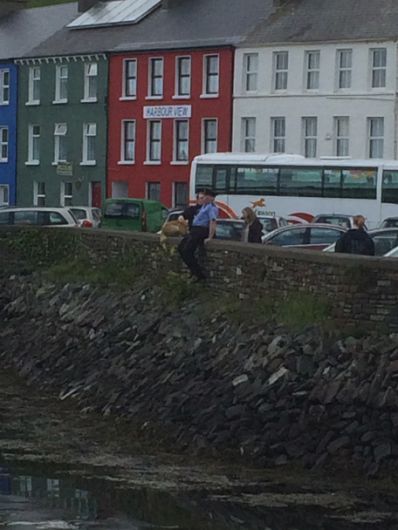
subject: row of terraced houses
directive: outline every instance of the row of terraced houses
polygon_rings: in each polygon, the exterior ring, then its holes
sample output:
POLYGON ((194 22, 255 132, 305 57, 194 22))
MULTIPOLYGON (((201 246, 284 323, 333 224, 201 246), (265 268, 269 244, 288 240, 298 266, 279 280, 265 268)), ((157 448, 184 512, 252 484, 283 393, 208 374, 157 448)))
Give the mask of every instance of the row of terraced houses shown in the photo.
POLYGON ((83 0, 40 8, 7 10, 0 18, 0 205, 100 205, 105 197, 146 197, 160 200, 168 206, 181 206, 187 203, 190 163, 197 154, 232 151, 300 153, 308 157, 343 156, 358 158, 397 158, 398 140, 398 5, 392 0, 142 0, 83 0))

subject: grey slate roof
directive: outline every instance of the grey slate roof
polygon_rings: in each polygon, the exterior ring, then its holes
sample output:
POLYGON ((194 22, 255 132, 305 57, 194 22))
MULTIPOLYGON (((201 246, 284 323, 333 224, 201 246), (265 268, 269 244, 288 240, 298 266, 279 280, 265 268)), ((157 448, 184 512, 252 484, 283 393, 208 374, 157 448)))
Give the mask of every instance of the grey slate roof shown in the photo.
POLYGON ((398 35, 398 0, 289 0, 272 15, 258 24, 245 41, 244 45, 253 46, 280 43, 298 43, 342 41, 385 40, 396 39, 398 35))
POLYGON ((33 57, 64 55, 118 51, 183 48, 207 46, 218 46, 235 44, 241 41, 254 27, 262 17, 267 16, 272 12, 272 0, 180 0, 169 10, 159 7, 136 25, 129 25, 99 28, 81 29, 70 29, 65 27, 46 41, 26 55, 33 57))
POLYGON ((37 46, 56 32, 66 24, 70 22, 77 14, 77 2, 76 2, 43 7, 26 9, 21 9, 0 18, 0 60, 15 59, 29 54, 30 49, 37 46))

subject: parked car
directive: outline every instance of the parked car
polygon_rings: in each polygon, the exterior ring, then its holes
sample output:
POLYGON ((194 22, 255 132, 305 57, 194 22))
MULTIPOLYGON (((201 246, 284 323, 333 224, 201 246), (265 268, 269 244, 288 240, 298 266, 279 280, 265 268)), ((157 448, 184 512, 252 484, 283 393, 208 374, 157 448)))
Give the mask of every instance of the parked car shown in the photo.
POLYGON ((100 208, 93 207, 77 206, 71 206, 70 209, 77 220, 80 226, 84 228, 99 228, 101 225, 101 219, 102 213, 100 208))
POLYGON ((350 215, 342 214, 336 214, 320 214, 314 217, 313 222, 314 223, 330 224, 335 225, 341 226, 347 229, 354 228, 354 216, 350 215))
POLYGON ((79 226, 78 222, 69 208, 47 207, 28 207, 24 208, 2 208, 0 211, 0 225, 10 225, 43 226, 54 227, 71 228, 79 226))
MULTIPOLYGON (((398 226, 397 228, 379 229, 372 230, 368 232, 374 241, 375 247, 375 256, 384 256, 397 246, 398 246, 398 226)), ((335 244, 331 244, 331 245, 324 249, 325 252, 335 252, 335 244)))
POLYGON ((216 229, 216 233, 215 237, 219 240, 224 240, 243 241, 243 233, 245 228, 245 224, 243 220, 233 219, 226 219, 217 219, 216 229))
POLYGON ((288 222, 285 218, 277 216, 265 215, 258 215, 257 217, 262 224, 263 226, 263 234, 265 235, 270 232, 279 228, 290 225, 289 224, 288 222))
POLYGON ((263 244, 294 248, 300 248, 312 250, 322 250, 331 244, 336 242, 340 235, 346 231, 342 226, 336 226, 328 224, 320 224, 309 223, 305 224, 290 225, 276 230, 263 237, 263 244))
POLYGON ((111 229, 126 230, 149 232, 156 232, 160 230, 168 214, 168 209, 158 201, 132 198, 114 198, 106 200, 103 208, 102 227, 111 229))
POLYGON ((380 229, 385 228, 398 228, 398 217, 391 217, 384 219, 381 223, 379 227, 380 229))
POLYGON ((180 208, 177 208, 169 210, 166 218, 166 222, 177 220, 179 216, 183 214, 184 210, 180 208))

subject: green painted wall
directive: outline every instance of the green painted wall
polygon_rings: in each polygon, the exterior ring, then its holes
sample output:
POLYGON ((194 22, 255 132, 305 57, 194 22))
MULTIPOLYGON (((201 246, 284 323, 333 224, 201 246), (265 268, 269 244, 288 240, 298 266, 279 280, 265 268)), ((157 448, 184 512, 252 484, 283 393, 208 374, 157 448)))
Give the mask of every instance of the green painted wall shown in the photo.
MULTIPOLYGON (((63 181, 72 182, 73 195, 72 205, 87 205, 91 203, 91 182, 100 182, 102 201, 105 196, 106 155, 107 137, 107 114, 106 101, 108 78, 108 62, 104 56, 77 58, 62 59, 62 64, 68 64, 68 102, 64 104, 54 104, 55 94, 55 80, 56 64, 60 64, 60 59, 55 63, 54 59, 40 60, 40 105, 27 105, 29 86, 29 69, 34 63, 20 65, 18 124, 17 189, 17 206, 29 206, 33 204, 34 182, 45 182, 45 206, 60 206, 61 196, 61 186, 63 181), (72 176, 60 176, 54 163, 54 131, 56 123, 67 123, 67 140, 68 160, 72 165, 72 176), (82 166, 83 123, 97 123, 96 148, 96 166, 82 166), (84 65, 89 61, 98 63, 98 83, 97 102, 81 103, 84 96, 84 65), (28 138, 29 124, 40 125, 40 164, 35 166, 27 165, 28 157, 28 138)), ((37 59, 35 66, 39 66, 37 59)))

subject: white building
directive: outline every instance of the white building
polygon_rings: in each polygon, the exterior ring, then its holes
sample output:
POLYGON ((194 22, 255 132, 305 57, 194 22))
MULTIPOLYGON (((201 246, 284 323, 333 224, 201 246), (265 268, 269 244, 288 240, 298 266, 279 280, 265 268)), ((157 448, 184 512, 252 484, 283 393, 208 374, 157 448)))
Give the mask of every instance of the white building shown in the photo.
POLYGON ((331 156, 349 156, 353 158, 398 158, 397 44, 393 32, 398 36, 398 4, 395 8, 389 0, 362 0, 355 2, 351 0, 291 0, 276 10, 275 15, 261 22, 245 42, 236 50, 234 94, 233 151, 300 153, 308 157, 331 156), (354 6, 361 8, 357 14, 352 12, 354 6))

